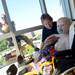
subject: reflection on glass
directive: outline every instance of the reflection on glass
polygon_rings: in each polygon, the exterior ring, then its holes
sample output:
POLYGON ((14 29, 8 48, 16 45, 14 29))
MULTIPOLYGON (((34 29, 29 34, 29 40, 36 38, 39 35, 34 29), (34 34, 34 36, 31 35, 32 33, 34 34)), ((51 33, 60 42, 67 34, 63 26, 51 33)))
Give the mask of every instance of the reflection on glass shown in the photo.
POLYGON ((40 48, 42 36, 42 28, 41 30, 37 30, 33 32, 30 32, 23 35, 25 35, 30 39, 32 40, 34 45, 39 48, 40 48))
POLYGON ((33 55, 35 53, 35 51, 39 50, 40 47, 40 44, 41 44, 41 34, 42 34, 42 29, 41 30, 36 30, 37 31, 29 32, 29 33, 25 33, 18 36, 16 36, 16 40, 17 40, 18 46, 19 47, 20 55, 21 55, 20 58, 18 58, 18 62, 19 62, 19 59, 21 61, 21 58, 23 57, 23 58, 25 62, 24 62, 24 64, 27 64, 30 63, 33 60, 33 55), (21 56, 23 56, 21 57, 21 56))
POLYGON ((9 38, 8 39, 0 41, 0 68, 1 68, 12 63, 16 61, 16 48, 15 50, 14 46, 12 42, 12 40, 13 39, 9 38))

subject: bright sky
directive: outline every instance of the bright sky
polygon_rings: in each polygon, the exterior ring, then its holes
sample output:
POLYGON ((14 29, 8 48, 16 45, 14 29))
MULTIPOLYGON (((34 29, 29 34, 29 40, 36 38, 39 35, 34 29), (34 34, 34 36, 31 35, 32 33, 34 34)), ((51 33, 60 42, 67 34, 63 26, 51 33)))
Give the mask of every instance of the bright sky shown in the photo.
MULTIPOLYGON (((7 4, 9 12, 11 19, 12 20, 14 20, 16 27, 17 30, 19 30, 31 27, 36 26, 41 24, 40 17, 42 13, 41 12, 39 1, 40 0, 7 0, 7 4)), ((59 0, 45 0, 47 7, 48 13, 55 19, 53 20, 57 20, 60 16, 63 16, 62 7, 60 5, 59 0), (57 2, 54 2, 55 1, 57 2)), ((3 9, 1 4, 1 0, 0 1, 0 16, 3 12, 3 9)))

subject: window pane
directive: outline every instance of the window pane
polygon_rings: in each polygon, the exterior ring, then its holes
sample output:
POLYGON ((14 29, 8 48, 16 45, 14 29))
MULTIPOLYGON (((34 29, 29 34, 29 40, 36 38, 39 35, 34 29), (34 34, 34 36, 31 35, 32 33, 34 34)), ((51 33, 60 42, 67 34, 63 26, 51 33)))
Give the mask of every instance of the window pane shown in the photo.
POLYGON ((11 19, 14 20, 14 21, 16 25, 16 30, 19 30, 31 27, 36 26, 41 24, 40 18, 41 14, 40 3, 39 5, 39 0, 7 0, 7 4, 10 15, 11 19))
POLYGON ((18 45, 21 56, 23 56, 25 61, 25 65, 26 64, 30 63, 33 59, 33 55, 35 52, 35 51, 39 50, 41 42, 41 39, 42 35, 41 37, 42 31, 42 29, 39 29, 41 30, 37 30, 32 32, 22 34, 18 36, 16 36, 16 38, 18 45))
POLYGON ((37 31, 27 33, 25 34, 28 38, 32 40, 33 44, 37 47, 40 48, 42 36, 42 29, 38 30, 35 30, 37 31))
POLYGON ((4 13, 4 12, 1 0, 0 1, 0 23, 1 21, 1 14, 4 13))
POLYGON ((12 38, 7 38, 9 39, 1 40, 0 43, 0 68, 4 67, 8 65, 17 61, 16 58, 16 50, 12 41, 12 38))
POLYGON ((41 37, 42 33, 42 29, 34 31, 33 32, 25 33, 20 36, 19 36, 16 38, 17 40, 17 43, 20 43, 19 48, 21 55, 24 56, 29 55, 29 56, 33 54, 35 52, 35 48, 40 48, 41 42, 42 35, 41 37), (20 38, 20 41, 18 41, 19 40, 20 38))
POLYGON ((49 14, 53 17, 54 21, 59 20, 57 19, 64 16, 64 14, 62 10, 62 5, 60 4, 60 0, 45 0, 46 4, 46 7, 49 14))

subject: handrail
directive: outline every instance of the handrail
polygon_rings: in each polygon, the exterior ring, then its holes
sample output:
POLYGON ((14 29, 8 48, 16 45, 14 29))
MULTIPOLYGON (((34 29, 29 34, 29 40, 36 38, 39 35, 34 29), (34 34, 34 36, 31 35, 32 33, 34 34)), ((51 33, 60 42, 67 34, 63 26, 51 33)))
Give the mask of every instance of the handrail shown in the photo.
POLYGON ((38 30, 43 28, 43 25, 38 25, 40 26, 37 26, 25 29, 17 31, 15 33, 16 36, 21 34, 30 32, 38 30))
MULTIPOLYGON (((38 25, 40 26, 37 26, 25 29, 17 31, 14 33, 15 35, 16 36, 21 34, 30 32, 38 30, 43 28, 43 25, 38 25)), ((14 32, 10 32, 2 35, 0 35, 0 40, 6 39, 12 37, 12 33, 14 32)))
POLYGON ((0 35, 0 40, 2 40, 12 37, 12 33, 10 31, 9 33, 0 35))

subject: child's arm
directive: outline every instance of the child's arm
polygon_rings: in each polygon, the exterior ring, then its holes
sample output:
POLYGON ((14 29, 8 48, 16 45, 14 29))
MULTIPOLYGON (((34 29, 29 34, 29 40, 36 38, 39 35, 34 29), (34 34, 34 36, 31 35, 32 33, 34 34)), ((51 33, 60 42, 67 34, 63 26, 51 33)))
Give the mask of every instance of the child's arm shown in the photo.
POLYGON ((53 44, 59 39, 59 36, 56 36, 60 34, 55 35, 57 34, 54 34, 50 36, 44 41, 45 46, 53 44))

